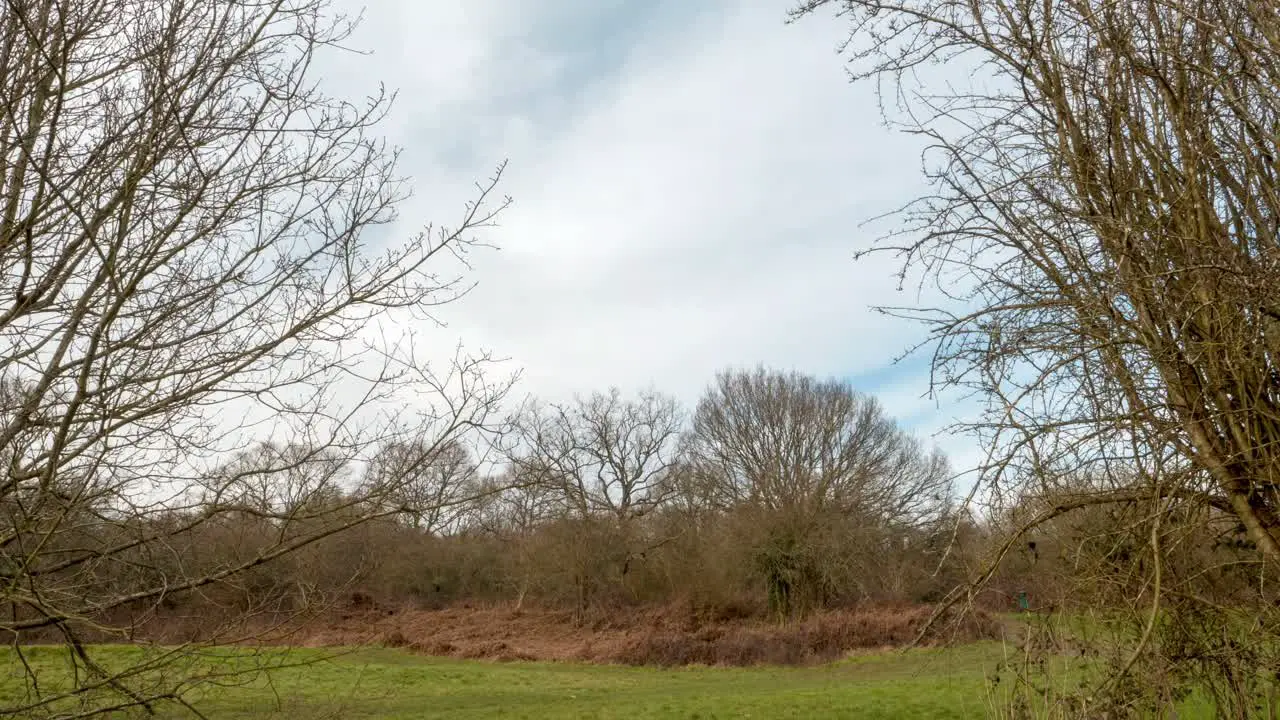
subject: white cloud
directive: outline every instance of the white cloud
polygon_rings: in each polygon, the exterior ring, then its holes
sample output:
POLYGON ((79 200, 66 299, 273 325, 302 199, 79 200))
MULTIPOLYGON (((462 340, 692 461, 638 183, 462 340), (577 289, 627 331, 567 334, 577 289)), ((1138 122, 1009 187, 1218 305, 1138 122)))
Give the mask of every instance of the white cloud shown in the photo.
MULTIPOLYGON (((552 397, 614 385, 629 389, 653 385, 692 404, 717 368, 763 364, 824 375, 850 376, 885 367, 922 329, 872 312, 870 304, 913 302, 896 294, 895 263, 886 256, 854 263, 851 253, 873 236, 857 224, 919 192, 918 145, 883 128, 871 86, 850 85, 835 49, 846 28, 824 16, 785 26, 785 5, 733 3, 694 10, 676 2, 629 32, 592 44, 591 33, 622 26, 644 9, 561 0, 540 4, 498 0, 456 3, 385 0, 371 7, 355 45, 375 48, 374 56, 345 60, 330 70, 330 80, 346 88, 381 79, 400 89, 400 101, 385 130, 405 149, 405 169, 414 177, 417 195, 402 208, 407 223, 429 219, 450 222, 477 180, 504 156, 512 162, 503 190, 517 201, 489 238, 504 250, 477 258, 475 294, 444 312, 452 333, 508 356, 525 374, 522 390, 552 397)), ((932 428, 938 415, 920 400, 928 379, 920 372, 883 388, 887 410, 932 428)))

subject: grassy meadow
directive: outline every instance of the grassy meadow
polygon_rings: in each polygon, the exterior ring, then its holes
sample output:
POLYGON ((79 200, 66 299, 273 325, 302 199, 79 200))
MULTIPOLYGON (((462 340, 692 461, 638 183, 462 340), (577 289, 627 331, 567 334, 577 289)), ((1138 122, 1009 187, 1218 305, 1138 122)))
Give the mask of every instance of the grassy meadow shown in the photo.
MULTIPOLYGON (((566 663, 477 661, 433 658, 390 649, 224 651, 204 655, 193 662, 210 682, 191 689, 183 696, 211 718, 287 718, 297 720, 332 718, 408 719, 413 718, 869 718, 977 718, 991 716, 1002 687, 991 682, 1005 651, 999 643, 987 642, 948 648, 867 654, 817 667, 694 667, 671 669, 566 663), (280 666, 270 672, 244 676, 239 672, 262 663, 280 666)), ((5 707, 23 698, 18 658, 8 649, 0 692, 5 707)), ((96 648, 103 665, 124 666, 157 651, 128 647, 96 648)), ((63 651, 52 648, 28 648, 27 662, 45 666, 56 678, 65 661, 63 651)), ((157 705, 158 717, 190 717, 180 705, 157 705)), ((1178 717, 1207 717, 1189 706, 1178 717)))

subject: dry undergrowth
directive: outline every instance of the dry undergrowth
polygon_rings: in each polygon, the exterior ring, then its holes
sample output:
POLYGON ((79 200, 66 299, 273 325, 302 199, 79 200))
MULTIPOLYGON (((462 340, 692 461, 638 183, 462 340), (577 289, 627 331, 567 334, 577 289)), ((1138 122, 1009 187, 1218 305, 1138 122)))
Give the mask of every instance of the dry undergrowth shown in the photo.
MULTIPOLYGON (((305 633, 302 642, 312 645, 380 644, 438 656, 503 660, 556 660, 666 666, 696 664, 712 665, 801 664, 830 661, 857 650, 903 647, 915 639, 934 610, 931 606, 881 607, 822 612, 788 624, 750 617, 703 618, 682 609, 614 611, 593 622, 576 622, 572 613, 548 610, 514 610, 510 608, 456 608, 430 611, 410 610, 391 613, 372 608, 352 613, 305 633)), ((940 623, 926 643, 961 642, 999 637, 998 622, 984 613, 956 616, 940 623)))

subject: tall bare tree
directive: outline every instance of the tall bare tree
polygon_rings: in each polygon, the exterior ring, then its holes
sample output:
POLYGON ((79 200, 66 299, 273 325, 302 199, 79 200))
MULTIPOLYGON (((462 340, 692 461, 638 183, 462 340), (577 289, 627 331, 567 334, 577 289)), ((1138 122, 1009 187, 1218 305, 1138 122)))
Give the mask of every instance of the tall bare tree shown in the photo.
POLYGON ((516 421, 511 456, 513 468, 524 480, 556 487, 569 509, 583 518, 601 512, 623 520, 644 514, 663 502, 672 491, 669 475, 676 465, 679 435, 683 428, 684 416, 675 400, 655 392, 645 392, 633 399, 624 399, 617 388, 605 393, 594 393, 565 404, 531 404, 516 421))
POLYGON ((1170 586, 1168 550, 1191 518, 1232 516, 1248 538, 1257 573, 1271 574, 1280 555, 1280 427, 1279 314, 1280 272, 1280 17, 1272 0, 1158 0, 1147 2, 1000 0, 814 0, 796 10, 800 15, 825 5, 839 7, 853 27, 846 50, 855 77, 885 79, 894 122, 931 140, 925 163, 934 190, 905 209, 905 226, 880 246, 900 253, 909 272, 931 277, 958 301, 943 308, 901 311, 933 325, 937 380, 978 390, 989 402, 987 415, 975 426, 991 448, 985 485, 1023 495, 1029 488, 1047 496, 1063 489, 1059 478, 1092 477, 1092 490, 1058 497, 1038 520, 1091 504, 1138 503, 1147 519, 1135 527, 1149 556, 1143 602, 1150 606, 1139 644, 1108 682, 1114 689, 1151 647, 1162 605, 1180 594, 1170 586), (917 70, 942 63, 975 70, 971 86, 920 84, 917 70))
POLYGON ((940 452, 927 452, 888 417, 877 400, 837 381, 823 381, 797 373, 786 373, 761 369, 722 372, 697 406, 687 447, 695 476, 710 484, 719 503, 727 507, 739 503, 759 504, 773 510, 815 513, 830 509, 891 522, 915 522, 940 508, 948 494, 949 470, 940 452))
POLYGON ((377 451, 365 476, 365 481, 370 489, 385 488, 381 495, 390 507, 409 519, 415 529, 429 533, 436 533, 449 529, 466 509, 467 501, 486 492, 479 484, 479 470, 470 450, 458 440, 438 444, 420 440, 388 444, 377 451))
POLYGON ((624 585, 636 562, 670 539, 649 535, 637 521, 668 500, 675 487, 671 480, 677 462, 684 415, 675 399, 650 391, 626 400, 617 388, 562 404, 530 403, 514 423, 509 454, 512 471, 518 482, 550 489, 561 509, 560 560, 570 572, 576 607, 580 617, 591 607, 601 586, 616 588, 624 585))
POLYGON ((88 627, 99 637, 126 636, 118 614, 228 580, 316 540, 386 511, 375 500, 395 485, 378 482, 341 502, 307 503, 340 480, 326 472, 369 457, 374 447, 415 437, 441 447, 462 432, 482 426, 507 387, 485 379, 489 357, 458 354, 447 373, 429 366, 410 340, 371 332, 381 318, 416 319, 467 290, 454 260, 505 203, 492 197, 496 174, 450 228, 427 228, 400 242, 374 241, 369 231, 388 227, 407 188, 395 169, 395 151, 371 133, 392 99, 382 91, 357 103, 325 96, 310 71, 319 54, 338 51, 351 26, 319 0, 6 0, 0 13, 0 453, 5 465, 0 481, 0 602, 6 607, 0 628, 20 660, 22 638, 51 631, 69 648, 76 684, 40 683, 36 668, 27 664, 28 695, 0 712, 65 717, 182 701, 190 677, 152 672, 179 653, 159 650, 134 667, 102 667, 81 640, 88 627), (249 557, 211 572, 193 572, 179 562, 127 588, 93 581, 149 558, 172 555, 171 539, 232 514, 254 513, 274 531, 249 557), (212 472, 231 454, 264 439, 286 449, 228 473, 212 472), (263 491, 255 505, 241 491, 251 486, 263 491))
POLYGON ((697 406, 686 442, 688 473, 682 480, 696 494, 725 510, 744 514, 748 520, 745 541, 755 545, 756 559, 774 610, 785 616, 820 606, 844 584, 865 580, 889 528, 905 529, 935 519, 950 499, 950 474, 946 460, 938 451, 927 452, 884 413, 878 402, 843 383, 759 368, 752 371, 722 371, 697 406))

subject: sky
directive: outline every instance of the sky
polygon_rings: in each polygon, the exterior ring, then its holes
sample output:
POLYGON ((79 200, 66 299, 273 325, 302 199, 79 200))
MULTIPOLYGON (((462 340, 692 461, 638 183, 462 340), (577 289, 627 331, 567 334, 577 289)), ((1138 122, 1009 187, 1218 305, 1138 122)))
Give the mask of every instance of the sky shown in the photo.
POLYGON ((522 375, 517 391, 555 400, 616 386, 627 393, 650 387, 673 395, 691 408, 718 369, 761 366, 845 379, 879 399, 902 424, 945 450, 961 469, 981 459, 969 438, 937 432, 972 408, 952 397, 928 398, 928 364, 923 356, 894 361, 922 336, 923 328, 876 313, 871 306, 914 304, 915 289, 899 290, 892 257, 852 258, 886 226, 863 224, 923 192, 917 140, 885 128, 872 86, 850 83, 837 47, 847 31, 839 19, 824 13, 787 25, 788 0, 752 3, 673 0, 471 0, 465 3, 422 0, 339 1, 338 7, 365 17, 341 59, 324 66, 323 81, 340 94, 367 94, 381 82, 399 94, 381 131, 402 150, 401 170, 411 178, 415 194, 401 206, 400 233, 430 221, 449 223, 500 161, 509 163, 499 190, 514 202, 482 239, 499 249, 471 256, 474 291, 438 313, 451 335, 470 347, 491 349, 522 375))

